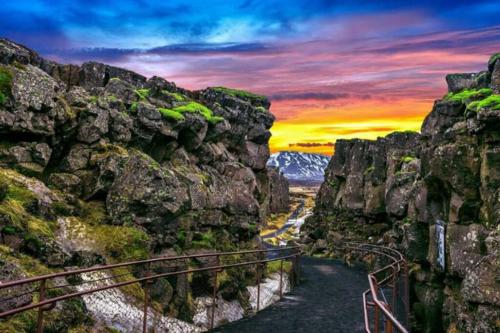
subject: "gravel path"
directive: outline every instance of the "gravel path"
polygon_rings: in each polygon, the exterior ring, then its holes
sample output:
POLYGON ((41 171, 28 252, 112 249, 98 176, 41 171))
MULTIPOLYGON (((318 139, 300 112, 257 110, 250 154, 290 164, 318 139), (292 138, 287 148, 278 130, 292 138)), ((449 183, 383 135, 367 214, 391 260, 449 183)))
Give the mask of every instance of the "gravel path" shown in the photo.
POLYGON ((363 332, 364 327, 363 322, 362 293, 368 286, 366 272, 361 268, 349 268, 339 261, 307 257, 302 257, 301 262, 303 282, 279 302, 265 309, 254 316, 217 328, 212 332, 259 333, 310 332, 316 333, 327 332, 344 332, 348 333, 363 332))

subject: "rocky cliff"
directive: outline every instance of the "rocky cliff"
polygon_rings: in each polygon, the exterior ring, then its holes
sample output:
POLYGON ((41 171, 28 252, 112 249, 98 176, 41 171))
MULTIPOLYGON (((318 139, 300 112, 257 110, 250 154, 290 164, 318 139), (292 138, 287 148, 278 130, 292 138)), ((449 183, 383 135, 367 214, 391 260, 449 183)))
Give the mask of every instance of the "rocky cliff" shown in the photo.
POLYGON ((498 279, 500 275, 500 130, 500 54, 490 58, 487 70, 479 73, 451 74, 446 77, 450 93, 435 102, 432 110, 422 124, 421 133, 397 132, 376 140, 340 140, 336 142, 335 153, 327 168, 324 182, 317 197, 314 216, 308 220, 304 228, 304 239, 312 252, 334 253, 334 243, 339 240, 348 239, 385 243, 402 250, 411 261, 412 305, 414 330, 418 332, 497 332, 500 324, 500 287, 498 279), (437 264, 435 225, 438 220, 446 222, 446 268, 443 272, 437 264))
MULTIPOLYGON (((265 168, 269 153, 268 141, 274 118, 269 111, 270 103, 265 97, 242 91, 219 87, 196 91, 185 90, 159 77, 147 78, 131 71, 93 62, 77 65, 62 65, 42 58, 28 48, 0 38, 0 266, 0 279, 5 280, 57 270, 69 266, 81 266, 145 258, 151 256, 217 250, 225 251, 258 247, 257 235, 260 221, 268 212, 283 208, 289 194, 279 175, 265 168)), ((205 294, 203 288, 192 289, 185 276, 178 279, 161 279, 155 282, 153 296, 167 314, 189 321, 193 315, 193 297, 205 294)), ((224 298, 247 300, 241 279, 248 271, 229 272, 220 289, 224 298)), ((61 320, 68 325, 78 325, 84 319, 71 315, 61 320)))

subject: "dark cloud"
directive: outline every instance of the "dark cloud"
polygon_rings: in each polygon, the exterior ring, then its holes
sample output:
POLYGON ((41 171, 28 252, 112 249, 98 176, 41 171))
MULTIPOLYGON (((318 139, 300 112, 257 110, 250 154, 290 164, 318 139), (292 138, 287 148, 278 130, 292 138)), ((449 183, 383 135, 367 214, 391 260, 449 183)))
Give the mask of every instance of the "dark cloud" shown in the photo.
POLYGON ((262 43, 190 43, 188 44, 176 44, 147 49, 103 48, 82 48, 58 49, 45 52, 42 48, 41 54, 50 56, 70 62, 80 62, 92 60, 106 62, 117 62, 130 55, 158 55, 162 56, 173 55, 196 55, 205 56, 211 54, 241 54, 245 53, 262 55, 268 52, 278 53, 279 49, 262 43))
POLYGON ((304 148, 321 147, 334 147, 334 143, 332 142, 323 143, 313 142, 299 142, 297 143, 289 143, 289 147, 300 147, 304 148))
POLYGON ((316 92, 306 92, 304 93, 281 93, 275 94, 270 96, 270 99, 275 101, 290 100, 304 100, 308 99, 323 100, 334 100, 348 98, 352 95, 345 93, 338 93, 316 92))

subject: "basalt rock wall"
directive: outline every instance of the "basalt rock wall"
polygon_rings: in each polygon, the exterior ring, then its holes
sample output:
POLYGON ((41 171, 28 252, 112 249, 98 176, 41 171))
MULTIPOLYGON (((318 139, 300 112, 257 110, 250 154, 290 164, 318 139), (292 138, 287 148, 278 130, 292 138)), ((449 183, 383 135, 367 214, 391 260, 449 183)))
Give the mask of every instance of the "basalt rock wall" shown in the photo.
POLYGON ((432 110, 422 123, 421 133, 397 132, 376 140, 340 140, 336 142, 335 152, 326 171, 325 180, 317 196, 314 216, 307 220, 304 229, 304 240, 312 252, 335 253, 334 243, 347 239, 388 244, 403 251, 411 262, 411 294, 413 327, 416 332, 495 332, 499 330, 500 302, 500 286, 498 281, 500 262, 499 252, 500 192, 500 104, 499 87, 500 63, 498 54, 491 58, 487 70, 479 73, 451 74, 446 77, 450 93, 435 102, 432 110), (435 228, 437 220, 446 222, 446 266, 443 272, 438 264, 435 228))
MULTIPOLYGON (((63 65, 43 59, 33 51, 5 39, 0 39, 0 219, 2 261, 2 280, 65 268, 140 259, 158 255, 259 248, 257 237, 260 222, 268 212, 283 208, 289 194, 277 171, 265 169, 269 153, 268 141, 274 117, 269 111, 270 103, 265 97, 242 91, 219 87, 196 91, 185 90, 160 77, 147 78, 131 71, 91 61, 80 65, 63 65), (21 261, 38 262, 41 271, 33 271, 21 261)), ((153 287, 155 299, 169 315, 189 321, 193 314, 193 298, 212 290, 208 276, 195 277, 189 282, 185 276, 178 279, 159 279, 153 287)), ((248 300, 242 281, 252 281, 252 272, 236 271, 228 273, 219 291, 227 299, 248 300)))

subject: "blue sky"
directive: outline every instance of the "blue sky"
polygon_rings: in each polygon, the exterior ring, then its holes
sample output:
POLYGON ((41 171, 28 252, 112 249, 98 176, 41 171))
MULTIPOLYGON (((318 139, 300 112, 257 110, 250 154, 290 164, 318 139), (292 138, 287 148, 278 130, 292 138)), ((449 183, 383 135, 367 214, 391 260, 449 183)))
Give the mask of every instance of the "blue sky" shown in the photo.
POLYGON ((356 1, 296 0, 182 1, 178 0, 162 1, 77 1, 9 1, 2 4, 2 19, 0 23, 0 36, 14 40, 38 51, 41 55, 63 63, 78 63, 94 60, 132 69, 147 76, 158 75, 191 89, 222 85, 254 91, 272 97, 272 111, 277 117, 271 143, 274 150, 313 145, 317 151, 326 152, 337 138, 359 137, 372 138, 397 129, 417 129, 434 100, 445 92, 445 73, 483 70, 490 54, 500 51, 500 1, 356 1), (293 142, 290 133, 304 134, 293 142))

